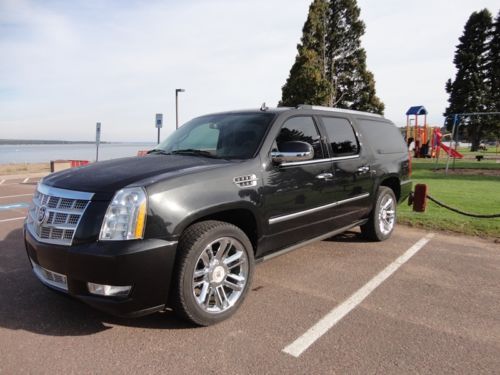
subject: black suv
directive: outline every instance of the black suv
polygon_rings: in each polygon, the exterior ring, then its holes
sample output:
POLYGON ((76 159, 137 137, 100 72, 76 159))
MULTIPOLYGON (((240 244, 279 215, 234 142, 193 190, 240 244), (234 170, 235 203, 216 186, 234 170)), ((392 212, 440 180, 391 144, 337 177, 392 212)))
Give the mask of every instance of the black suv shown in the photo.
POLYGON ((33 270, 42 283, 110 313, 123 316, 138 316, 171 307, 181 316, 199 325, 209 325, 227 318, 238 309, 250 287, 255 263, 279 255, 315 240, 324 239, 359 225, 366 239, 378 241, 388 238, 394 229, 397 203, 409 195, 411 188, 408 153, 401 135, 394 124, 380 116, 362 112, 302 105, 296 108, 259 109, 212 114, 193 119, 173 133, 146 156, 110 160, 49 175, 38 185, 25 224, 25 244, 33 270))

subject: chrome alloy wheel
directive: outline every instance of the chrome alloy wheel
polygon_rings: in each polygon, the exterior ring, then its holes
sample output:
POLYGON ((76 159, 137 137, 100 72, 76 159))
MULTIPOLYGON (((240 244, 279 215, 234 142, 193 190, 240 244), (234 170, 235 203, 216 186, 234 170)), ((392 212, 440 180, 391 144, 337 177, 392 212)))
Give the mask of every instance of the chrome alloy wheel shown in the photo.
POLYGON ((396 209, 395 202, 391 196, 387 194, 382 199, 380 203, 379 218, 379 228, 381 233, 385 235, 389 234, 392 230, 394 226, 395 222, 396 214, 395 216, 396 209))
POLYGON ((203 250, 196 263, 192 280, 192 288, 195 299, 200 308, 209 313, 216 314, 224 312, 233 306, 238 300, 244 291, 248 278, 248 258, 242 243, 231 237, 221 237, 212 242, 203 250))

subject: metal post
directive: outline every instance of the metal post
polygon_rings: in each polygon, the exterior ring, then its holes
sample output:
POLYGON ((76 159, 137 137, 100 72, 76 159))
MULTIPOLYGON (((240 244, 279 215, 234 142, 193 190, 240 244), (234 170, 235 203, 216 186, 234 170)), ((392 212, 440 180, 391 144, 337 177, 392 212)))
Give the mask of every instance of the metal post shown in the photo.
MULTIPOLYGON (((458 120, 458 114, 455 114, 454 116, 452 132, 451 136, 450 149, 450 150, 452 149, 452 145, 451 142, 453 142, 455 137, 455 133, 456 127, 458 120)), ((449 174, 448 173, 449 165, 450 153, 448 152, 447 160, 446 164, 445 175, 449 174)))
POLYGON ((176 129, 178 129, 178 94, 179 92, 183 92, 186 90, 182 89, 175 89, 175 95, 176 117, 176 129))
POLYGON ((97 123, 96 124, 96 163, 98 160, 99 153, 99 149, 101 130, 101 123, 99 122, 97 123))
POLYGON ((157 113, 155 117, 155 125, 157 129, 157 142, 159 145, 160 141, 160 129, 162 128, 163 122, 163 114, 159 113, 157 113))

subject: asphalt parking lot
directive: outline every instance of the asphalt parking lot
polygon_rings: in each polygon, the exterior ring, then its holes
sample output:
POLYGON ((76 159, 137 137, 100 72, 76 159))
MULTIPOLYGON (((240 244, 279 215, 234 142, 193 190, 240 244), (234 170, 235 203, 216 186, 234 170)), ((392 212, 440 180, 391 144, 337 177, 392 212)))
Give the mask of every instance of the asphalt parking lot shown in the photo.
POLYGON ((354 231, 308 246, 257 265, 251 292, 239 312, 230 320, 209 328, 196 328, 178 319, 169 311, 137 319, 119 319, 94 310, 79 302, 50 291, 39 283, 31 271, 22 240, 22 222, 38 177, 0 178, 0 374, 25 373, 94 373, 243 374, 424 373, 500 373, 500 245, 479 239, 428 232, 399 226, 391 239, 383 243, 366 243, 354 231))

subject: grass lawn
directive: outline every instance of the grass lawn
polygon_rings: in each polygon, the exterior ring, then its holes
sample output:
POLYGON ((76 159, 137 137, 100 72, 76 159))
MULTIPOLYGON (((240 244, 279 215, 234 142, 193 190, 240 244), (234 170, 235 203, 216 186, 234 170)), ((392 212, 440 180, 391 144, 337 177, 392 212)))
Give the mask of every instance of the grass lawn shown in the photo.
MULTIPOLYGON (((435 160, 414 159, 412 177, 414 184, 422 183, 428 185, 428 194, 448 205, 463 211, 480 214, 500 214, 500 164, 494 161, 456 161, 457 172, 450 170, 447 177, 442 169, 435 170, 435 160)), ((404 202, 399 208, 398 223, 435 230, 441 230, 491 238, 500 239, 500 218, 488 219, 470 218, 445 209, 428 200, 426 213, 416 213, 404 202)), ((446 159, 438 164, 438 168, 444 168, 446 159)))

